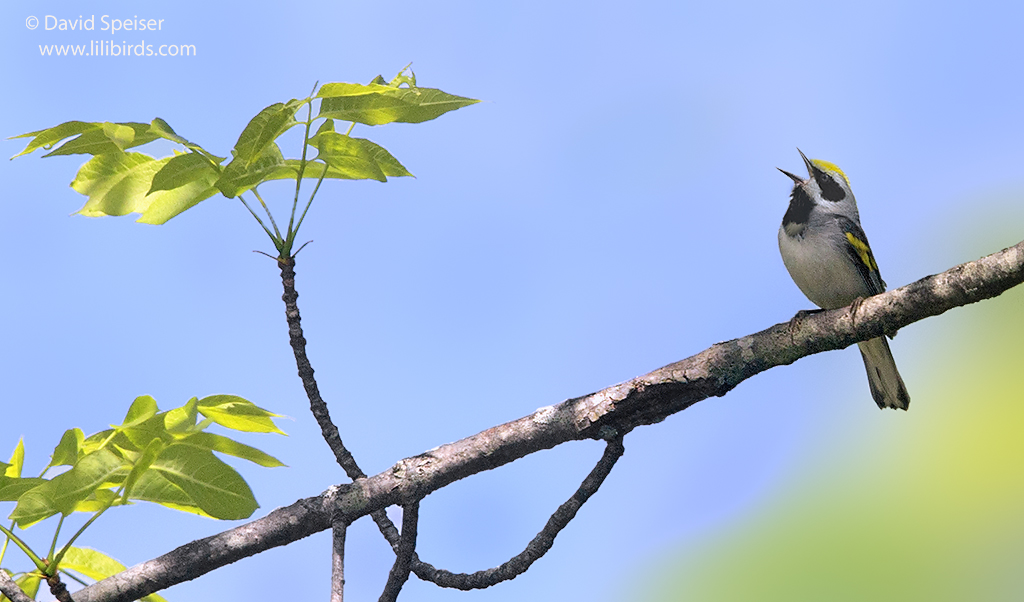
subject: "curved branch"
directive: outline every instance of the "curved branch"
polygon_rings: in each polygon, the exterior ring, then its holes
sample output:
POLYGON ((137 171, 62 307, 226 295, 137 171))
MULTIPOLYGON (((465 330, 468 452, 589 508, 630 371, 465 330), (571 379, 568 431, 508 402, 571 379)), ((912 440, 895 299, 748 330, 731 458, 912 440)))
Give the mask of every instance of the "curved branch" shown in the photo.
POLYGON ((584 503, 598 490, 624 451, 622 437, 620 436, 608 443, 602 457, 574 494, 553 513, 542 530, 532 539, 523 551, 500 566, 470 574, 456 574, 437 568, 414 557, 414 571, 420 579, 432 582, 441 587, 460 589, 465 591, 489 587, 514 578, 527 571, 532 564, 550 550, 558 534, 575 516, 584 503))
POLYGON ((350 521, 394 504, 406 505, 462 478, 512 462, 524 456, 573 440, 612 438, 639 425, 653 424, 710 396, 722 396, 745 379, 776 366, 791 364, 800 358, 829 350, 841 349, 957 307, 994 297, 1024 281, 1024 241, 1013 247, 863 301, 853 312, 848 308, 820 312, 793 323, 778 324, 758 333, 715 345, 698 354, 601 391, 541 409, 525 417, 401 461, 380 474, 346 485, 332 487, 319 496, 304 499, 249 523, 189 544, 76 592, 77 602, 131 601, 273 547, 286 544, 330 527, 335 517, 350 521))

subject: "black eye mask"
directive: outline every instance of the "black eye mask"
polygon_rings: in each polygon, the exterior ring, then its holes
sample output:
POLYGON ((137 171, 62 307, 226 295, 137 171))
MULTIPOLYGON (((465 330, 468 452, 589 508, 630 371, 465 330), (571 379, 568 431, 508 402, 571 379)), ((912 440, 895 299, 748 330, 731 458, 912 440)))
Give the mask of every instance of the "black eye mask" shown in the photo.
POLYGON ((822 197, 826 200, 832 202, 837 202, 841 201, 845 198, 846 193, 833 176, 822 171, 816 167, 814 169, 814 179, 818 184, 822 192, 822 197))

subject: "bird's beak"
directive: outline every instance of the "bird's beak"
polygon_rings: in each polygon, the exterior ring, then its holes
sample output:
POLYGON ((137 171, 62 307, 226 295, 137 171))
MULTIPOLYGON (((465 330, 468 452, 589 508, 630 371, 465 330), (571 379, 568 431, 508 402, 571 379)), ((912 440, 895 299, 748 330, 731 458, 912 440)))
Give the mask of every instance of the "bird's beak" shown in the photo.
POLYGON ((815 175, 815 170, 811 162, 801 150, 797 148, 798 152, 803 160, 808 171, 809 176, 812 177, 815 175))
POLYGON ((797 184, 801 184, 814 177, 815 173, 815 169, 810 161, 798 147, 798 152, 803 160, 807 168, 809 176, 807 179, 797 176, 780 168, 776 168, 781 172, 793 180, 797 184))
POLYGON ((804 179, 791 173, 781 169, 782 168, 776 168, 781 172, 793 180, 796 184, 800 184, 804 182, 804 179))

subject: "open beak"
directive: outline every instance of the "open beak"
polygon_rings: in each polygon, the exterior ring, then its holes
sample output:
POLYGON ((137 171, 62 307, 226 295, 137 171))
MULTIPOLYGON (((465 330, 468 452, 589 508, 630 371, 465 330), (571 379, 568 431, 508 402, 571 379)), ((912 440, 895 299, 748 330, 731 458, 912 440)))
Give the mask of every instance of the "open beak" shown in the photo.
MULTIPOLYGON (((802 158, 808 170, 809 178, 813 177, 814 171, 813 167, 810 161, 798 147, 798 152, 802 158)), ((796 184, 800 184, 806 181, 807 179, 797 176, 787 171, 777 168, 781 172, 793 180, 796 184)))

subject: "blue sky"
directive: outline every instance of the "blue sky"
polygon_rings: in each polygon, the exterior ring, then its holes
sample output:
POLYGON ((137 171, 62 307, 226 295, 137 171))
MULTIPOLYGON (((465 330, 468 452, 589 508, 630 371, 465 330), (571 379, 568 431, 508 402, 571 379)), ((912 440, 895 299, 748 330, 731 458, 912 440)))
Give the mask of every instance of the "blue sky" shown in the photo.
MULTIPOLYGON (((763 329, 809 307, 781 265, 775 237, 792 183, 774 168, 802 172, 797 149, 842 166, 852 183, 872 247, 891 288, 1018 242, 1021 212, 1006 213, 1023 185, 1022 7, 1006 1, 952 6, 924 2, 760 3, 312 2, 293 6, 255 2, 243 13, 212 2, 5 2, 0 16, 4 94, 0 96, 0 135, 6 137, 70 121, 168 121, 178 133, 226 156, 247 121, 267 104, 307 95, 316 82, 388 79, 411 60, 420 84, 485 101, 428 123, 355 129, 390 150, 417 178, 325 184, 299 237, 313 242, 299 255, 297 282, 311 360, 344 439, 369 474, 385 470, 396 460, 685 358, 716 342, 763 329), (196 45, 196 57, 42 57, 38 46, 94 40, 196 45), (45 31, 45 16, 164 19, 160 32, 45 31)), ((290 435, 246 439, 290 465, 274 471, 241 465, 265 512, 343 481, 309 414, 287 342, 278 276, 266 237, 237 201, 214 197, 161 227, 71 215, 85 200, 67 186, 84 158, 35 155, 0 163, 7 241, 0 376, 6 386, 0 444, 3 457, 24 436, 31 471, 39 469, 66 427, 93 432, 120 420, 132 398, 149 393, 166 409, 195 396, 234 393, 292 418, 281 425, 290 435)), ((411 581, 404 596, 418 600, 625 599, 636 578, 668 549, 741 519, 827 447, 836 432, 850 437, 927 411, 928 358, 944 327, 942 316, 904 329, 892 348, 915 404, 906 415, 876 410, 860 362, 854 349, 821 355, 757 376, 732 392, 630 435, 619 467, 542 561, 514 582, 466 595, 411 581)), ((473 571, 496 565, 521 550, 597 461, 600 445, 583 441, 450 486, 423 501, 420 556, 452 571, 473 571)), ((324 533, 166 591, 167 599, 244 600, 285 584, 298 599, 324 599, 328 588, 329 538, 324 533)), ((84 541, 131 565, 231 526, 139 504, 102 520, 84 541)), ((365 519, 349 535, 347 583, 352 600, 378 596, 391 562, 387 546, 365 519)), ((287 186, 264 190, 285 211, 287 186)), ((24 140, 4 141, 7 158, 22 150, 24 140)))

